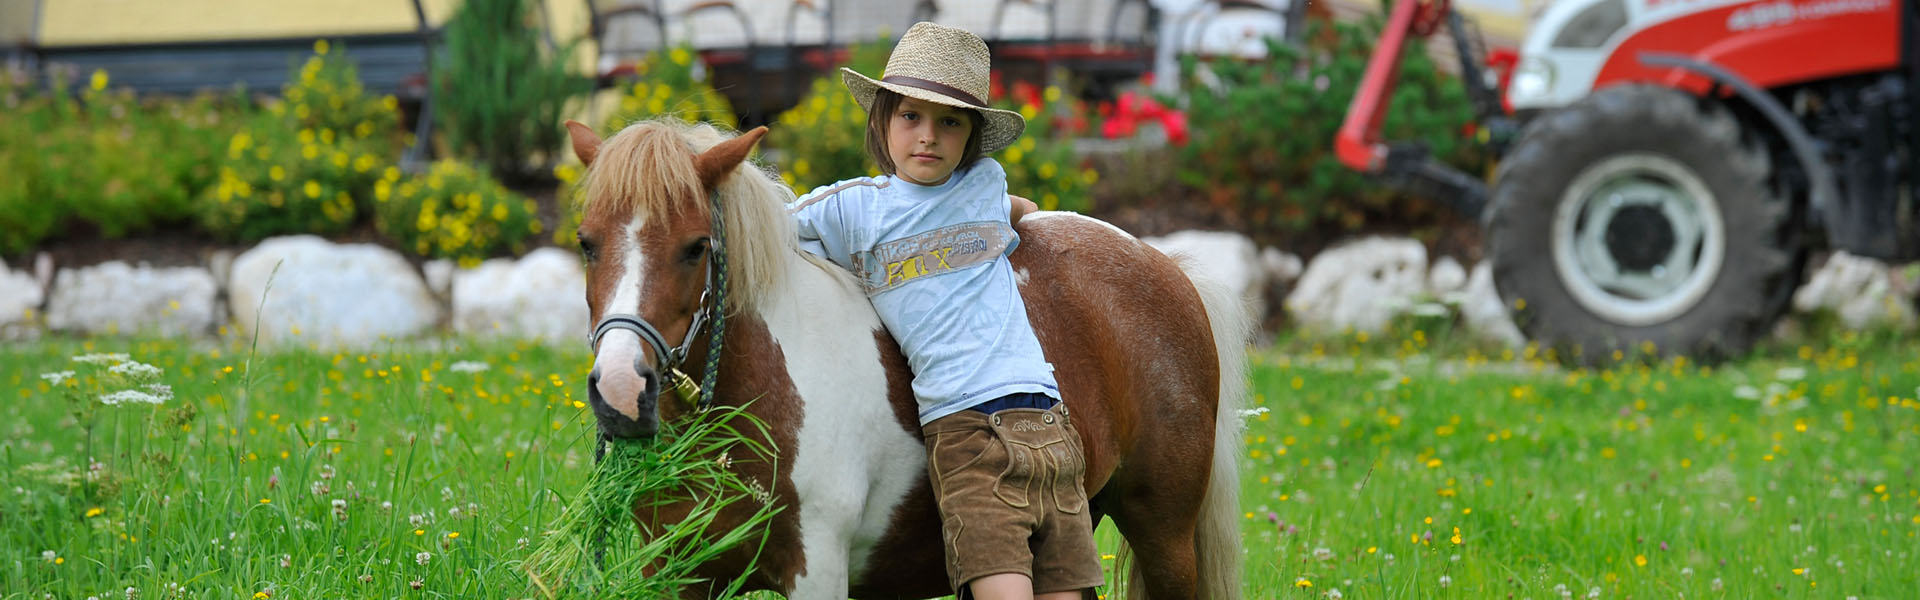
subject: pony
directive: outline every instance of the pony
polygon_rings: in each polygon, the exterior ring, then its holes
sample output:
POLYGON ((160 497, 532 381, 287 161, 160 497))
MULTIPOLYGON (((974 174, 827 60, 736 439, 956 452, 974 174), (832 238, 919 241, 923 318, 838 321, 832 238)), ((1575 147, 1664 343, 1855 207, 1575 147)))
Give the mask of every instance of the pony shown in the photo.
MULTIPOLYGON (((702 409, 675 391, 682 362, 693 380, 708 379, 699 404, 743 406, 767 425, 755 439, 774 449, 767 460, 732 459, 728 467, 783 509, 769 525, 763 547, 739 548, 699 568, 700 575, 721 582, 746 574, 748 589, 773 590, 795 600, 948 596, 940 521, 930 488, 907 362, 850 273, 801 250, 787 208, 795 196, 779 179, 745 159, 767 128, 736 135, 703 125, 654 120, 632 124, 603 141, 587 126, 568 121, 572 150, 587 167, 578 235, 585 260, 594 357, 586 392, 603 437, 651 437, 661 424, 702 409)), ((1034 327, 1087 450, 1085 483, 1095 524, 1110 517, 1133 554, 1129 589, 1152 599, 1239 599, 1238 459, 1242 441, 1239 410, 1245 402, 1249 311, 1237 295, 1108 223, 1070 213, 1040 212, 1018 221, 1021 244, 1011 257, 1034 327)), ((644 533, 687 513, 635 507, 634 518, 644 533)), ((737 502, 718 522, 738 523, 756 508, 737 502)), ((714 588, 695 585, 684 597, 707 598, 714 588)))

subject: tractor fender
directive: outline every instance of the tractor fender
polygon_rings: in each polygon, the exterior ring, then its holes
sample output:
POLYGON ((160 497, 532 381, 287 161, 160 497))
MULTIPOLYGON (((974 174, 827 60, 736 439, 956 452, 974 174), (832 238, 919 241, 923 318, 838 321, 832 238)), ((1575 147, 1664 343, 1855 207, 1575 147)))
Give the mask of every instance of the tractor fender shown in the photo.
POLYGON ((1678 54, 1644 51, 1635 57, 1642 65, 1683 69, 1698 74, 1732 90, 1738 96, 1752 105, 1785 140, 1796 159, 1805 170, 1811 183, 1810 202, 1814 219, 1823 221, 1838 193, 1831 168, 1820 158, 1813 139, 1802 123, 1797 119, 1777 100, 1735 73, 1711 62, 1678 54))

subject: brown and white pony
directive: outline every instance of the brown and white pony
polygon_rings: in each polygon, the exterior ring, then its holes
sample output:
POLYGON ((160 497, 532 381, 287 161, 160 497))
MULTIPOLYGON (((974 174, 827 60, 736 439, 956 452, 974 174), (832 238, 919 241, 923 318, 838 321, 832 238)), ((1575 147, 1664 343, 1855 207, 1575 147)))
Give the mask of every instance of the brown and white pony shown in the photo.
MULTIPOLYGON (((929 486, 908 365, 851 274, 800 250, 786 205, 795 197, 780 181, 743 160, 766 129, 734 137, 709 127, 650 120, 629 126, 603 143, 588 127, 569 121, 574 152, 589 166, 579 235, 588 263, 588 300, 594 324, 621 314, 649 324, 656 341, 644 343, 638 327, 599 327, 588 393, 603 433, 638 438, 695 409, 660 389, 665 364, 656 349, 691 337, 684 371, 697 380, 706 361, 706 333, 694 316, 704 305, 713 232, 709 201, 722 207, 727 282, 724 335, 714 396, 718 405, 745 405, 769 426, 775 461, 734 460, 731 467, 783 505, 750 577, 750 589, 770 589, 797 600, 936 597, 948 594, 940 522, 929 486)), ((1238 412, 1244 401, 1247 310, 1227 288, 1193 276, 1174 260, 1109 224, 1070 213, 1040 212, 1017 223, 1022 242, 1012 258, 1034 327, 1083 438, 1094 521, 1110 516, 1137 556, 1130 589, 1154 599, 1239 599, 1240 546, 1235 461, 1242 445, 1238 412)), ((757 549, 746 548, 702 568, 701 575, 725 582, 740 574, 757 549)), ((670 522, 685 512, 635 510, 639 524, 670 522)))

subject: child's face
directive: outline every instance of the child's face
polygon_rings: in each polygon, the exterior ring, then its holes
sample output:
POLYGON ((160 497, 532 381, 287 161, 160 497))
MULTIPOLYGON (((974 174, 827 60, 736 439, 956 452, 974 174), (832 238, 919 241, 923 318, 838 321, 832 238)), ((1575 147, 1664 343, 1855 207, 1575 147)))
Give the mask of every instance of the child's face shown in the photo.
POLYGON ((925 185, 944 184, 956 168, 964 153, 972 130, 971 115, 965 110, 905 96, 890 117, 887 138, 889 155, 896 167, 896 175, 913 183, 925 185))

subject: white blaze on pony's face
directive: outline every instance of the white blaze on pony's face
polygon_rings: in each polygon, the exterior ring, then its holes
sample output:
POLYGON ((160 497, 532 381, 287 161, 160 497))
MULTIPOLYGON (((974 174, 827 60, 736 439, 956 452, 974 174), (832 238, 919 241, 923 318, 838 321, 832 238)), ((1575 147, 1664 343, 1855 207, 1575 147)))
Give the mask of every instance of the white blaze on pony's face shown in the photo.
MULTIPOLYGON (((640 293, 646 281, 646 257, 638 242, 644 219, 632 216, 608 242, 589 242, 602 238, 586 233, 584 226, 579 238, 589 264, 589 289, 599 290, 594 284, 598 273, 609 273, 613 279, 611 299, 603 303, 595 302, 605 294, 589 294, 590 314, 595 324, 607 314, 640 315, 640 293)), ((629 419, 641 421, 639 400, 651 382, 640 372, 659 357, 648 358, 639 335, 629 330, 618 329, 610 331, 599 340, 592 373, 598 374, 590 384, 606 406, 629 419)))
MULTIPOLYGON (((720 178, 737 166, 760 135, 746 135, 697 155, 675 136, 653 131, 635 131, 604 144, 585 125, 567 122, 575 153, 589 168, 583 219, 578 233, 587 273, 587 297, 592 327, 617 314, 649 323, 671 347, 694 335, 694 315, 703 308, 712 247, 708 199, 720 178)), ((646 437, 658 430, 657 399, 669 376, 661 372, 665 358, 630 329, 611 329, 598 340, 587 393, 602 432, 615 437, 646 437)))

